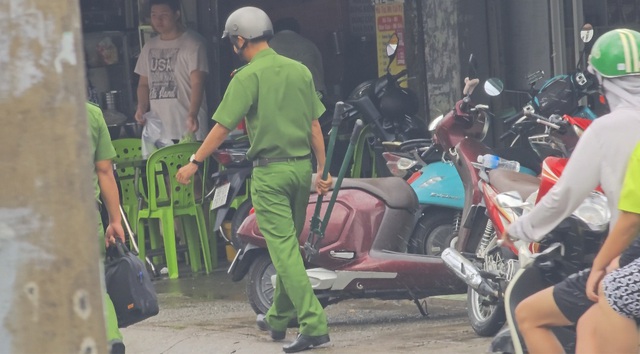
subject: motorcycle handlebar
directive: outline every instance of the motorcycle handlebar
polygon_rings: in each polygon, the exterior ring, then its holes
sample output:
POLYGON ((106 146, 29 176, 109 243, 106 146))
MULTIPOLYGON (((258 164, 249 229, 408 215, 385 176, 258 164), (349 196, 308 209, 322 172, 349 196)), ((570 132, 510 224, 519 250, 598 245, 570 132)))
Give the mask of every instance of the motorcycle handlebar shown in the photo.
POLYGON ((468 113, 469 109, 469 104, 471 100, 469 95, 468 95, 464 97, 460 105, 460 110, 464 113, 468 113))
POLYGON ((562 124, 562 120, 557 120, 550 117, 548 118, 532 112, 528 112, 525 114, 529 117, 535 118, 537 122, 546 126, 550 127, 559 131, 563 131, 563 127, 559 124, 562 124))

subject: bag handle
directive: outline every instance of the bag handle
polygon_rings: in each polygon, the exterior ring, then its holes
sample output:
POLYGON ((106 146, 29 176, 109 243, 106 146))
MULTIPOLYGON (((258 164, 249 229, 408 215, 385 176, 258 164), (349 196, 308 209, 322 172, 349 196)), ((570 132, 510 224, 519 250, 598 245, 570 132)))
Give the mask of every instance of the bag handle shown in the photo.
POLYGON ((126 254, 130 252, 128 248, 126 246, 120 239, 116 239, 116 241, 115 245, 110 246, 107 250, 107 256, 110 258, 121 258, 125 256, 126 254))

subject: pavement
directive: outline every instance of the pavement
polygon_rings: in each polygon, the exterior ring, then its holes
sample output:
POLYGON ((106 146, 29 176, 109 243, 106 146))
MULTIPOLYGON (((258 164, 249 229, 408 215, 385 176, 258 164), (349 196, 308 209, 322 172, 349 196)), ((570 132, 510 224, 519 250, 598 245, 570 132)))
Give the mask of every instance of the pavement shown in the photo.
MULTIPOLYGON (((154 282, 160 300, 160 314, 122 330, 128 353, 218 353, 223 354, 282 353, 282 345, 294 339, 297 329, 290 329, 284 342, 273 342, 266 332, 259 331, 255 324, 255 314, 248 303, 244 292, 245 282, 233 283, 222 269, 210 275, 174 280, 163 279, 154 282)), ((328 346, 314 349, 308 353, 330 354, 339 353, 485 353, 489 346, 490 338, 477 337, 468 323, 463 295, 425 299, 429 315, 423 318, 412 301, 351 300, 328 306, 326 310, 329 322, 331 342, 328 346)))

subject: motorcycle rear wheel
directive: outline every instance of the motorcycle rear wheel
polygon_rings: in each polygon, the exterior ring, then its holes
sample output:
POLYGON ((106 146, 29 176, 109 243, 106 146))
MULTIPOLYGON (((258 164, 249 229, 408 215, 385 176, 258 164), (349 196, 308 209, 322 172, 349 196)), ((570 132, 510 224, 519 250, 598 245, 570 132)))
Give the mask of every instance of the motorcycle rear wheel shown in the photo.
POLYGON ((418 222, 409 242, 408 248, 408 252, 412 254, 417 254, 435 256, 439 256, 446 248, 451 246, 451 242, 454 236, 452 222, 454 218, 454 210, 427 210, 418 222))
POLYGON ((467 311, 469 320, 472 327, 478 335, 486 337, 491 337, 497 334, 506 321, 506 316, 503 302, 496 305, 492 305, 483 303, 483 297, 470 287, 469 286, 467 293, 467 311))

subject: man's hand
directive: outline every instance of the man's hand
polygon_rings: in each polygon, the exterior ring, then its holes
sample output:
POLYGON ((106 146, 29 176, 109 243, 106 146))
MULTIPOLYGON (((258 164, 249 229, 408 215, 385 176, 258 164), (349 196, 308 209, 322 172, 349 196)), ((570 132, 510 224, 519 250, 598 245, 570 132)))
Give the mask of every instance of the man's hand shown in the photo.
POLYGON ((106 247, 116 244, 116 238, 121 240, 121 242, 125 243, 125 234, 123 229, 121 223, 110 223, 107 227, 105 233, 105 243, 106 247))
POLYGON ((189 163, 179 169, 176 175, 176 180, 177 178, 178 182, 185 185, 190 183, 191 179, 192 176, 197 172, 198 168, 198 166, 193 163, 189 163))
POLYGON ((141 125, 144 125, 146 122, 144 117, 144 112, 141 111, 143 110, 137 109, 134 117, 137 123, 141 125))
POLYGON ((319 194, 323 195, 327 193, 331 187, 332 185, 332 178, 330 174, 331 173, 329 173, 326 180, 322 180, 321 175, 319 174, 317 175, 316 180, 316 192, 319 194))
POLYGON ((602 280, 606 274, 606 271, 603 269, 591 269, 591 271, 586 284, 586 295, 591 301, 598 302, 598 291, 602 280))
POLYGON ((194 133, 198 130, 199 126, 199 121, 198 123, 197 115, 192 115, 190 114, 187 119, 186 126, 188 131, 194 133))

